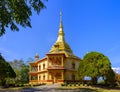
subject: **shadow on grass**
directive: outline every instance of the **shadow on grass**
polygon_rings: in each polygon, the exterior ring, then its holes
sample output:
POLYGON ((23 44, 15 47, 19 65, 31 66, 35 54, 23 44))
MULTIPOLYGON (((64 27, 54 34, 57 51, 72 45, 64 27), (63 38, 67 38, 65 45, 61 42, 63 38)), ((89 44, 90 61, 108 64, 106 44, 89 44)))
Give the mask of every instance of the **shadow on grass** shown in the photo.
POLYGON ((114 86, 116 87, 110 87, 97 85, 95 86, 91 86, 94 87, 104 89, 109 89, 116 90, 120 90, 120 87, 114 86))
POLYGON ((120 87, 112 87, 98 86, 91 86, 91 88, 86 88, 88 87, 84 88, 59 88, 49 87, 51 88, 47 87, 43 88, 41 87, 37 88, 33 87, 27 87, 23 88, 25 87, 21 88, 17 87, 19 88, 6 88, 1 90, 0 88, 0 92, 36 92, 34 91, 39 92, 69 92, 67 91, 72 92, 103 92, 104 89, 113 90, 111 89, 120 90, 120 87))
POLYGON ((101 92, 95 89, 85 88, 72 89, 68 88, 64 89, 58 88, 45 88, 41 89, 37 88, 24 88, 20 91, 23 92, 36 92, 34 91, 40 92, 38 91, 43 92, 41 91, 46 92, 69 92, 67 91, 72 92, 101 92))
POLYGON ((78 92, 101 92, 96 89, 84 88, 80 88, 79 87, 78 92))
POLYGON ((62 88, 58 88, 57 90, 61 90, 61 91, 62 92, 62 89, 64 92, 66 90, 66 92, 67 92, 67 90, 69 90, 71 91, 69 92, 102 92, 97 90, 98 89, 85 88, 75 88, 77 89, 66 88, 64 89, 65 88, 60 89, 62 88))

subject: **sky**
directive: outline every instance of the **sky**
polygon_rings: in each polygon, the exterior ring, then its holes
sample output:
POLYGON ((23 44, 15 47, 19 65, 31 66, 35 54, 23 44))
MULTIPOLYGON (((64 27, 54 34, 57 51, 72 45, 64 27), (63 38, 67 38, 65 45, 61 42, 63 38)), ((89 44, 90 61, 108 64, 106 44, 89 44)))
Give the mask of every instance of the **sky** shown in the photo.
POLYGON ((32 17, 31 15, 31 20, 32 28, 25 28, 19 27, 21 31, 17 32, 13 32, 8 29, 7 28, 6 34, 1 37, 0 38, 0 51, 4 57, 7 61, 11 61, 15 59, 21 59, 26 60, 29 58, 33 58, 33 60, 35 55, 37 52, 42 59, 49 51, 56 40, 58 35, 59 26, 60 18, 60 12, 61 10, 63 15, 62 18, 64 28, 65 38, 66 41, 70 46, 73 51, 74 54, 82 59, 87 52, 95 51, 100 52, 107 56, 110 60, 112 67, 120 67, 120 0, 48 0, 48 2, 45 2, 46 8, 42 10, 41 11, 39 15, 37 15, 34 11, 32 17))

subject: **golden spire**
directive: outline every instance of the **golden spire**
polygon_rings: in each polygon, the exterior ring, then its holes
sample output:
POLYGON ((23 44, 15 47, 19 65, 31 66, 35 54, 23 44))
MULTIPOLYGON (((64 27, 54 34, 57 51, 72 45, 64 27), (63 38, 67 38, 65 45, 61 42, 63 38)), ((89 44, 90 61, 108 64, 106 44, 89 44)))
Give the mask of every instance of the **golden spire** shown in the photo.
POLYGON ((60 11, 60 28, 63 28, 62 23, 62 11, 60 11))
POLYGON ((39 59, 39 55, 40 54, 36 53, 35 58, 37 61, 39 59))
POLYGON ((50 51, 50 53, 54 52, 58 52, 65 51, 66 52, 67 51, 71 53, 72 53, 72 51, 68 44, 65 42, 64 35, 63 27, 62 22, 62 12, 60 12, 60 23, 59 30, 58 37, 56 41, 52 47, 50 51))
POLYGON ((58 37, 56 42, 65 42, 64 39, 64 34, 62 22, 62 12, 60 10, 60 23, 59 30, 58 37))

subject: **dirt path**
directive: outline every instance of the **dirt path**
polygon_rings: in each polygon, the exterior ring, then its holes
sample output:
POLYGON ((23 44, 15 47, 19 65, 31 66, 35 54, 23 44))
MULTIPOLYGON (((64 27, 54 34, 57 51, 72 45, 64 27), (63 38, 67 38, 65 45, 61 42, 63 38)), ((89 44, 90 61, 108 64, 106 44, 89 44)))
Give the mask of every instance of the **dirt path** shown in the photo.
POLYGON ((64 90, 56 89, 61 85, 57 84, 52 84, 54 85, 48 85, 40 86, 33 88, 26 88, 21 90, 21 92, 77 92, 74 90, 64 90))

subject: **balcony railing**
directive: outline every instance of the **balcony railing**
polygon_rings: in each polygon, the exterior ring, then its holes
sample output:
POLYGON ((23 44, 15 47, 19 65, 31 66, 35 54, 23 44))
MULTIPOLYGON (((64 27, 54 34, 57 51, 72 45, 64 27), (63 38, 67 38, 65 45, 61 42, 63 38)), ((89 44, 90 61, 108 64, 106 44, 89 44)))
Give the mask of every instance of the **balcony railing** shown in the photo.
POLYGON ((31 71, 34 72, 38 71, 38 68, 31 68, 31 71))
POLYGON ((48 69, 64 69, 64 67, 59 65, 51 65, 53 66, 48 66, 48 69))

